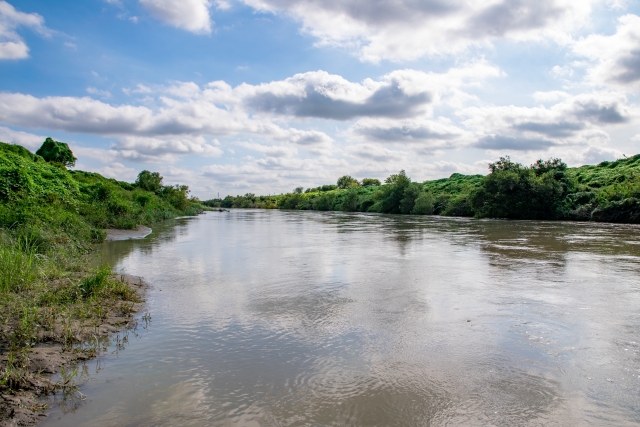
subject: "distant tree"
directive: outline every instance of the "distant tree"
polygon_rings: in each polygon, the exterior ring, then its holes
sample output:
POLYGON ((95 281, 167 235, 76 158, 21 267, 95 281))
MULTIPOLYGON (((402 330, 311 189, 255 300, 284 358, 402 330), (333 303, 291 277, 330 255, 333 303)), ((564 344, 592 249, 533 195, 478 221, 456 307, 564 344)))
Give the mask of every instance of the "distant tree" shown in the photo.
POLYGON ((352 212, 356 211, 358 207, 358 194, 357 189, 353 188, 346 192, 344 196, 341 207, 343 211, 352 212))
POLYGON ((324 185, 320 187, 319 186, 319 190, 322 192, 325 192, 334 190, 338 188, 336 185, 324 185))
POLYGON ((562 203, 567 193, 570 183, 565 174, 566 165, 559 159, 552 159, 548 161, 539 160, 528 168, 512 161, 506 156, 497 162, 489 165, 491 173, 483 178, 481 185, 475 190, 467 204, 474 211, 476 216, 481 217, 509 218, 514 219, 556 219, 563 216, 563 207, 562 203))
POLYGON ((294 194, 302 194, 304 190, 304 188, 302 187, 296 187, 294 190, 294 194))
POLYGON ((368 178, 364 178, 362 181, 362 186, 380 186, 381 184, 381 182, 377 179, 368 178))
POLYGON ((47 162, 54 163, 59 163, 67 167, 74 167, 77 159, 74 156, 72 152, 66 143, 52 140, 49 136, 43 143, 36 153, 38 155, 44 158, 47 162))
POLYGON ((409 214, 414 210, 415 201, 419 196, 421 192, 421 184, 411 183, 404 188, 403 196, 400 202, 399 209, 400 207, 400 213, 405 214, 409 214))
POLYGON ((386 183, 391 185, 381 187, 374 195, 375 204, 371 209, 381 213, 400 213, 403 211, 408 214, 414 206, 412 204, 415 199, 414 189, 409 190, 405 196, 405 190, 412 184, 410 178, 406 176, 405 170, 402 170, 397 174, 392 175, 385 180, 386 183))
POLYGON ((413 209, 411 213, 417 215, 429 215, 433 214, 434 210, 435 201, 432 192, 421 192, 415 200, 413 209))
POLYGON ((509 155, 504 157, 500 157, 498 161, 489 164, 488 166, 491 172, 494 173, 500 171, 506 171, 517 172, 523 168, 522 164, 511 161, 509 155))
POLYGON ((358 187, 360 186, 359 182, 354 178, 348 175, 347 175, 340 177, 337 182, 337 187, 341 189, 344 189, 358 187))
POLYGON ((136 186, 147 191, 155 192, 159 192, 163 188, 162 184, 163 178, 158 172, 151 172, 147 170, 143 170, 138 176, 135 183, 136 186))
POLYGON ((324 211, 328 211, 333 209, 334 202, 336 197, 335 193, 331 193, 325 192, 325 193, 314 199, 312 205, 314 210, 324 211))
POLYGON ((390 184, 394 184, 399 181, 404 181, 407 177, 406 178, 406 173, 403 169, 397 174, 393 174, 387 178, 385 179, 385 183, 390 184))

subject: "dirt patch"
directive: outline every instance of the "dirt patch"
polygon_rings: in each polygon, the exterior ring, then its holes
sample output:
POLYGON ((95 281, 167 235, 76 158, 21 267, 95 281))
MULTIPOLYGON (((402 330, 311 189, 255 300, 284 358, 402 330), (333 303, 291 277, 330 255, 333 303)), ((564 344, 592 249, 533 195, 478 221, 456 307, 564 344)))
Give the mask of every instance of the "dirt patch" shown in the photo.
POLYGON ((145 295, 148 285, 139 277, 119 273, 116 278, 134 290, 141 302, 124 306, 125 302, 114 305, 98 324, 87 325, 79 322, 65 326, 65 334, 71 328, 75 342, 84 344, 72 346, 63 346, 60 342, 63 326, 56 327, 54 331, 43 332, 40 337, 42 342, 22 352, 18 358, 9 355, 7 343, 0 342, 0 372, 6 372, 12 366, 19 370, 20 388, 12 392, 0 390, 0 427, 33 426, 46 417, 45 413, 46 407, 39 398, 61 389, 64 384, 52 382, 51 376, 66 368, 72 368, 80 362, 93 358, 100 354, 100 346, 84 345, 93 341, 97 344, 100 339, 134 326, 136 321, 134 315, 143 308, 145 295))
POLYGON ((122 240, 135 239, 140 239, 145 237, 152 233, 152 229, 139 224, 136 229, 131 230, 115 229, 107 229, 103 230, 107 233, 105 240, 108 241, 122 240))

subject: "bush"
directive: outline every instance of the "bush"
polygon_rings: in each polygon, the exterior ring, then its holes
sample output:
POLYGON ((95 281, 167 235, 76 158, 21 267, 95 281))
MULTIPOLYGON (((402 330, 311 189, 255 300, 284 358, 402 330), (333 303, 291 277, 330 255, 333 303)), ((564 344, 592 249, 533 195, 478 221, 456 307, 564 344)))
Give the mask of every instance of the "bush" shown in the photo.
POLYGON ((350 188, 359 187, 360 185, 358 181, 354 178, 350 176, 346 175, 341 177, 337 180, 337 187, 341 189, 346 189, 350 188))
POLYGON ((351 212, 357 211, 358 205, 358 192, 354 189, 349 189, 344 196, 341 206, 342 211, 351 212))
POLYGON ((43 143, 36 153, 36 155, 40 156, 48 162, 61 164, 65 167, 70 167, 75 166, 76 159, 67 144, 62 142, 56 141, 48 137, 43 143))
POLYGON ((328 211, 333 209, 334 203, 336 196, 334 193, 324 193, 314 199, 312 205, 314 210, 324 211, 328 211))
POLYGON ((430 215, 434 213, 434 203, 435 201, 433 195, 429 192, 421 192, 415 200, 413 209, 411 213, 418 215, 430 215))
POLYGON ((135 182, 135 186, 148 191, 156 193, 160 191, 163 187, 162 185, 163 177, 157 172, 151 172, 147 170, 142 170, 144 171, 140 172, 135 182))
POLYGON ((381 182, 377 179, 368 178, 364 178, 362 181, 362 186, 380 186, 381 184, 381 182))

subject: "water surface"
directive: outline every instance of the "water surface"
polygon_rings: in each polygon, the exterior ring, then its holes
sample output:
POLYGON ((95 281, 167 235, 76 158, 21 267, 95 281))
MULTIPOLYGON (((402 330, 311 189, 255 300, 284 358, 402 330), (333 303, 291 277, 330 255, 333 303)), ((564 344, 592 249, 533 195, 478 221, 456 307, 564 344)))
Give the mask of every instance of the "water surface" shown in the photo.
POLYGON ((640 413, 640 228, 632 226, 578 223, 479 220, 336 213, 237 210, 211 213, 158 228, 144 240, 105 243, 101 253, 103 259, 131 274, 144 276, 152 285, 148 295, 149 327, 130 336, 125 351, 112 347, 104 359, 87 364, 90 375, 80 389, 89 398, 74 411, 55 406, 42 426, 519 426, 639 425, 640 413))

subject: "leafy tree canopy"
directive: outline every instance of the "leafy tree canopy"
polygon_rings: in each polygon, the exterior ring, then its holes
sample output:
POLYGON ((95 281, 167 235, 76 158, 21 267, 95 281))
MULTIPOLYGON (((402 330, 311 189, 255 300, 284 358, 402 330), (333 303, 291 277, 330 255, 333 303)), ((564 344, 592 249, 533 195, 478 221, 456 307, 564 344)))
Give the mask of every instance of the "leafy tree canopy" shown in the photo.
POLYGON ((145 190, 158 193, 162 189, 162 185, 163 177, 157 172, 151 172, 147 170, 142 170, 144 171, 140 172, 135 182, 136 186, 145 190))
POLYGON ((48 136, 36 153, 38 155, 44 158, 48 163, 59 163, 67 167, 75 166, 76 159, 74 156, 68 145, 63 142, 55 141, 48 136))
POLYGON ((337 184, 338 188, 343 189, 358 187, 360 186, 359 182, 354 178, 348 175, 346 175, 341 177, 337 180, 337 184))
POLYGON ((381 183, 378 179, 368 178, 364 178, 362 181, 362 186, 380 186, 381 184, 381 183))

